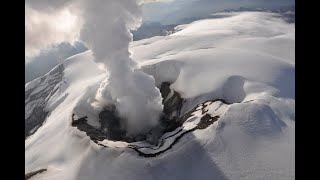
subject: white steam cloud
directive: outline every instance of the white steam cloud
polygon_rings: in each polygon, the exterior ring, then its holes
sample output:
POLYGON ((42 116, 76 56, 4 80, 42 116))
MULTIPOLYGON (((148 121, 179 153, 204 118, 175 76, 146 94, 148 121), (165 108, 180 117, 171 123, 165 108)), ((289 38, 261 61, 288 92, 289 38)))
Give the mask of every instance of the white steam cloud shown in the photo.
POLYGON ((142 14, 142 1, 134 0, 89 0, 84 5, 84 10, 82 15, 84 22, 80 35, 80 38, 92 52, 96 62, 103 64, 108 71, 109 77, 101 85, 96 97, 101 108, 111 102, 105 101, 111 99, 116 106, 120 117, 124 119, 123 125, 126 129, 129 135, 134 135, 145 132, 157 124, 160 115, 162 111, 161 95, 159 89, 156 88, 154 78, 140 71, 135 71, 135 63, 130 57, 129 44, 132 40, 132 35, 128 29, 135 29, 140 26, 142 14))
MULTIPOLYGON (((115 104, 118 113, 123 120, 122 125, 127 131, 127 135, 136 135, 145 133, 157 124, 163 109, 161 93, 156 87, 154 78, 140 71, 136 70, 136 64, 130 57, 129 44, 132 40, 132 35, 129 30, 136 29, 141 25, 142 19, 142 5, 147 0, 88 0, 68 1, 64 0, 54 1, 45 0, 38 3, 39 1, 30 0, 26 2, 30 11, 29 15, 31 23, 26 24, 26 51, 32 52, 33 49, 38 49, 52 42, 74 39, 79 35, 80 40, 90 49, 91 49, 96 62, 103 65, 109 75, 101 84, 96 96, 97 102, 93 105, 100 109, 110 104, 115 104), (56 29, 62 24, 50 24, 53 20, 50 19, 51 15, 55 17, 59 16, 59 13, 65 13, 67 12, 75 16, 78 22, 74 24, 66 23, 70 25, 60 29, 56 29), (40 16, 47 15, 45 19, 49 19, 50 21, 31 19, 40 16), (33 16, 32 13, 41 13, 33 16), (78 27, 78 31, 73 28, 78 27)), ((66 17, 67 13, 61 16, 66 17)), ((65 21, 62 17, 61 21, 65 21)))

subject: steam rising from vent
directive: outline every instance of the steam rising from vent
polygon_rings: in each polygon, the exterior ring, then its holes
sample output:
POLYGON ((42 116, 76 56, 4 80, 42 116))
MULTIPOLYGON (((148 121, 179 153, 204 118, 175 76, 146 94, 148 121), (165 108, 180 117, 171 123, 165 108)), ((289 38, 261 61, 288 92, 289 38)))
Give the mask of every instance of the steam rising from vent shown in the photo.
POLYGON ((82 15, 84 24, 80 33, 80 38, 92 52, 96 62, 102 64, 109 74, 108 78, 102 82, 96 96, 97 102, 95 106, 99 108, 103 108, 111 103, 116 105, 117 111, 124 122, 121 123, 127 131, 128 135, 135 135, 145 133, 158 123, 159 117, 162 111, 161 95, 159 90, 155 86, 155 82, 154 78, 140 71, 135 70, 136 64, 130 57, 129 44, 132 40, 132 35, 129 30, 134 29, 140 26, 142 14, 141 6, 142 1, 134 0, 87 0, 83 6, 84 10, 82 15))
MULTIPOLYGON (((145 133, 158 123, 159 116, 162 112, 162 98, 159 89, 156 88, 154 78, 140 71, 136 70, 137 65, 130 57, 129 44, 132 40, 132 35, 129 30, 138 28, 141 24, 142 10, 142 4, 148 0, 61 0, 57 1, 45 0, 40 1, 36 0, 26 0, 26 8, 31 12, 37 12, 28 14, 28 19, 36 19, 43 17, 55 17, 56 12, 71 12, 78 20, 69 31, 62 33, 51 29, 55 33, 54 37, 62 37, 59 39, 49 39, 45 37, 31 38, 34 42, 30 44, 30 40, 26 41, 26 49, 29 53, 33 49, 41 47, 51 42, 70 40, 65 37, 71 37, 75 38, 80 36, 80 40, 84 42, 87 47, 92 50, 93 55, 96 62, 103 65, 109 75, 101 84, 96 96, 96 101, 93 105, 97 110, 101 110, 105 107, 111 104, 115 105, 118 113, 123 120, 120 124, 124 127, 129 135, 136 135, 145 133), (58 36, 58 34, 66 34, 69 36, 58 36), (38 17, 37 13, 43 15, 38 17), (32 44, 37 44, 36 48, 32 44)), ((50 21, 46 24, 35 22, 32 28, 26 28, 27 34, 36 34, 46 28, 50 30, 50 25, 51 20, 47 18, 43 18, 43 22, 50 21)))

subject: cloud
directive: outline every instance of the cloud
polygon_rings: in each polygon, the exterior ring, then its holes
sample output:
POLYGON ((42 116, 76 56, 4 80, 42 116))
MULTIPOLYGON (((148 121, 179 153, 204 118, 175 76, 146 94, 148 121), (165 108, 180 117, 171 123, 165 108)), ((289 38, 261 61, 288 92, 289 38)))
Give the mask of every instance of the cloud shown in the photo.
MULTIPOLYGON (((41 49, 46 49, 50 44, 54 44, 64 42, 73 42, 79 39, 79 35, 82 24, 82 19, 79 15, 83 12, 83 6, 89 0, 26 0, 25 3, 25 54, 28 60, 33 60, 29 57, 33 57, 40 53, 41 49)), ((153 0, 138 0, 138 4, 144 3, 153 2, 153 0)), ((109 2, 108 0, 105 2, 109 2)))
POLYGON ((63 60, 73 55, 83 52, 88 49, 82 44, 83 43, 77 42, 73 43, 73 44, 65 42, 57 44, 54 44, 47 47, 49 48, 43 49, 35 56, 30 59, 26 58, 25 71, 25 83, 29 82, 39 77, 44 75, 57 65, 63 61, 61 60, 63 60))
POLYGON ((60 9, 62 9, 68 6, 75 1, 73 0, 39 0, 25 0, 26 5, 27 5, 31 8, 40 11, 46 11, 46 12, 50 11, 54 11, 60 9))
POLYGON ((51 44, 58 43, 66 41, 71 42, 75 41, 78 38, 79 34, 80 19, 75 15, 71 13, 70 9, 67 8, 59 9, 53 12, 49 11, 50 12, 41 11, 33 9, 26 3, 25 9, 26 13, 25 14, 25 51, 26 57, 32 57, 37 55, 40 51, 40 50, 45 48, 51 44))

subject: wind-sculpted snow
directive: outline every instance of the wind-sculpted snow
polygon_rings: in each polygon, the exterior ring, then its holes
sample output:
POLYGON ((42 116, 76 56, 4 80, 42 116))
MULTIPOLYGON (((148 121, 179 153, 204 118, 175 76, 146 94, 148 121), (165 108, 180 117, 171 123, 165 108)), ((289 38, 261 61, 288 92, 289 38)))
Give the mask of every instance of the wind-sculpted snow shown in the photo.
POLYGON ((169 60, 167 61, 163 61, 149 65, 145 65, 141 67, 141 70, 148 74, 153 76, 155 80, 155 84, 158 86, 160 86, 163 82, 167 82, 172 83, 176 81, 179 76, 181 68, 183 64, 183 62, 173 60, 169 60))
MULTIPOLYGON (((199 21, 179 27, 180 31, 168 36, 151 38, 131 43, 132 58, 138 61, 141 70, 154 77, 156 86, 161 89, 161 83, 170 82, 161 92, 167 96, 163 103, 175 108, 163 109, 169 114, 168 119, 175 119, 178 123, 172 123, 171 128, 164 130, 155 138, 120 139, 116 140, 103 135, 103 130, 119 126, 107 117, 113 117, 111 113, 102 114, 106 121, 101 123, 99 115, 91 106, 100 83, 109 75, 95 65, 91 50, 69 58, 63 62, 64 69, 60 75, 47 75, 42 78, 49 81, 37 79, 26 85, 26 103, 33 96, 33 102, 38 106, 46 104, 46 119, 40 128, 25 140, 25 166, 26 174, 43 169, 47 170, 31 177, 35 179, 55 180, 59 179, 72 180, 133 179, 166 179, 171 180, 182 179, 187 180, 202 179, 206 180, 217 179, 227 180, 250 179, 295 179, 295 58, 294 54, 295 32, 294 24, 286 22, 274 13, 252 12, 241 12, 219 18, 199 21), (65 79, 68 85, 55 90, 65 79), (50 84, 47 89, 40 84, 45 82, 50 84), (57 82, 51 79, 63 78, 57 82), (153 143, 156 138, 160 143, 153 143), (46 93, 50 88, 52 93, 46 93)), ((34 106, 26 105, 26 119, 32 114, 34 106)))

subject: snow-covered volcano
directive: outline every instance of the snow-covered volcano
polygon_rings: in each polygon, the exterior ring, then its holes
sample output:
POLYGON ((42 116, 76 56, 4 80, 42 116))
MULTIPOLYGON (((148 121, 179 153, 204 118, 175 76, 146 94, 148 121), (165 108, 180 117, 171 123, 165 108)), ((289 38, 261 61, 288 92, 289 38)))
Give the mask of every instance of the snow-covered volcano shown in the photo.
MULTIPOLYGON (((295 55, 295 24, 286 22, 278 14, 261 12, 221 13, 221 18, 202 20, 176 27, 176 32, 168 36, 154 37, 131 43, 132 58, 140 63, 141 70, 154 77, 156 86, 160 88, 165 83, 170 84, 163 102, 177 102, 177 97, 181 98, 181 105, 178 112, 170 110, 169 119, 180 120, 178 126, 160 134, 155 145, 145 139, 133 141, 120 140, 116 141, 104 137, 93 140, 91 133, 101 129, 102 125, 97 112, 91 105, 101 82, 106 78, 107 74, 96 66, 91 51, 78 54, 67 59, 44 76, 25 85, 25 122, 26 126, 25 155, 25 170, 31 179, 64 179, 68 180, 119 179, 170 179, 174 180, 215 179, 231 180, 242 179, 295 179, 295 55), (92 131, 82 129, 75 125, 83 119, 92 131), (41 173, 36 174, 39 169, 41 173)), ((171 104, 165 107, 178 107, 171 104)))

